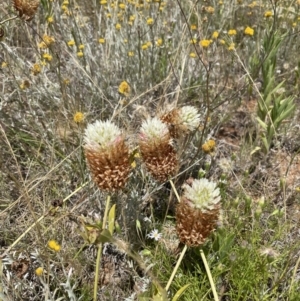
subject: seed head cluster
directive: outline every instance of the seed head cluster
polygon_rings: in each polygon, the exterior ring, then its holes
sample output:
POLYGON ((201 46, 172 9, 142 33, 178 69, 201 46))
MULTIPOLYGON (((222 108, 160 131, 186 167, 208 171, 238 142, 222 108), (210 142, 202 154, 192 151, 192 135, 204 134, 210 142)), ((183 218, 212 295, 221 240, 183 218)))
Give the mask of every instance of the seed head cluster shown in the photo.
MULTIPOLYGON (((176 149, 174 147, 173 139, 178 138, 194 130, 199 126, 200 120, 200 116, 196 108, 191 106, 183 106, 185 107, 173 109, 160 118, 156 117, 147 119, 143 122, 139 131, 137 139, 144 164, 151 175, 160 182, 163 182, 175 175, 178 170, 178 158, 176 149)), ((88 125, 85 131, 84 142, 85 155, 94 180, 100 189, 111 191, 122 189, 125 185, 129 176, 131 167, 129 149, 125 142, 125 136, 122 132, 116 125, 109 121, 98 121, 88 125)), ((119 88, 119 92, 128 92, 129 85, 125 82, 122 82, 119 88)))

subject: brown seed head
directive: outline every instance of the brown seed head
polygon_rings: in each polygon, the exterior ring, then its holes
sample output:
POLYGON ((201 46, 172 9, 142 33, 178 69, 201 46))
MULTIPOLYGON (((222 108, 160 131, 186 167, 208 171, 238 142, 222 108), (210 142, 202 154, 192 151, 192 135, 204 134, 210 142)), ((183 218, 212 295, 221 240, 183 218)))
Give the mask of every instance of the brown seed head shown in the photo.
POLYGON ((40 0, 13 0, 13 5, 15 8, 19 13, 19 17, 25 20, 25 21, 29 21, 32 19, 36 12, 38 8, 40 0))
POLYGON ((100 189, 108 191, 113 191, 118 190, 124 188, 128 178, 130 171, 131 167, 129 159, 129 149, 125 144, 124 140, 121 140, 112 148, 106 151, 101 151, 96 149, 90 148, 85 147, 85 155, 94 181, 100 189))
POLYGON ((145 149, 140 143, 140 147, 143 159, 149 172, 151 173, 154 178, 161 182, 168 180, 171 176, 175 175, 178 169, 178 161, 176 152, 171 145, 160 145, 156 150, 156 152, 148 152, 146 147, 145 149))
POLYGON ((85 155, 94 180, 100 189, 111 191, 122 189, 125 185, 131 168, 129 157, 129 150, 125 142, 124 137, 120 129, 116 125, 109 121, 104 122, 100 120, 88 125, 85 131, 84 142, 85 155))
POLYGON ((143 123, 140 133, 139 142, 140 150, 144 161, 149 172, 151 173, 153 177, 162 182, 165 181, 176 173, 178 168, 178 160, 176 152, 171 143, 172 142, 170 134, 166 125, 161 121, 157 118, 153 118, 148 120, 143 123))
POLYGON ((194 247, 197 246, 202 245, 216 227, 219 217, 219 213, 220 209, 219 205, 215 205, 214 209, 203 212, 199 209, 193 208, 183 199, 182 202, 177 205, 176 212, 176 222, 177 220, 176 228, 180 241, 188 246, 194 247))

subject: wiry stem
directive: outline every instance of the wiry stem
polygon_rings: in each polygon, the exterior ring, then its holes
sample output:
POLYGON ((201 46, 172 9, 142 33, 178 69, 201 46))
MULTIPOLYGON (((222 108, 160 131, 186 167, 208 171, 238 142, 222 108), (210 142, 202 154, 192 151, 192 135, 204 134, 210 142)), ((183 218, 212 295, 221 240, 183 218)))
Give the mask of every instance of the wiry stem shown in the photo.
POLYGON ((178 193, 172 180, 169 180, 170 183, 174 192, 179 203, 180 203, 180 198, 178 193))
MULTIPOLYGON (((165 290, 168 291, 172 282, 179 267, 182 261, 187 249, 187 245, 185 245, 183 250, 182 251, 174 269, 172 273, 166 286, 165 290)), ((178 200, 178 202, 180 202, 180 198, 177 191, 175 186, 172 180, 169 180, 169 181, 176 196, 178 200)))
POLYGON ((214 299, 215 301, 219 301, 219 300, 216 290, 215 286, 210 270, 209 266, 204 253, 202 249, 201 248, 200 253, 201 257, 205 267, 207 275, 208 276, 211 287, 213 293, 214 299))
MULTIPOLYGON (((99 278, 99 273, 101 260, 102 254, 102 243, 99 243, 98 246, 97 256, 96 263, 95 279, 94 284, 94 295, 93 300, 96 301, 97 301, 98 282, 99 278)), ((106 201, 106 205, 103 220, 103 229, 107 228, 106 227, 107 218, 109 209, 110 201, 111 198, 109 194, 106 201)))
POLYGON ((11 17, 1 22, 0 21, 0 25, 1 25, 7 22, 15 19, 19 17, 18 16, 15 16, 11 17))
POLYGON ((174 269, 166 286, 165 290, 168 291, 172 282, 179 267, 187 250, 187 245, 185 245, 178 260, 174 269))

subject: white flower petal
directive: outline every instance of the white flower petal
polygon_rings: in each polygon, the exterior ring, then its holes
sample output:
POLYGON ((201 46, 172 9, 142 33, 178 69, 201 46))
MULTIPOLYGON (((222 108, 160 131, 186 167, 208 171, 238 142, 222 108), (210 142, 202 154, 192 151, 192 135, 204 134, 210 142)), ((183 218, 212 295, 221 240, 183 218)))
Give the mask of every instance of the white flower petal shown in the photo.
POLYGON ((179 114, 181 121, 182 124, 187 127, 188 130, 191 131, 195 130, 199 125, 200 123, 200 116, 197 109, 195 107, 191 106, 185 106, 180 109, 179 114))
POLYGON ((151 119, 148 119, 145 121, 143 123, 140 130, 140 139, 142 140, 151 141, 155 141, 159 140, 163 138, 170 133, 169 132, 167 125, 162 122, 161 120, 156 117, 155 117, 151 119))
POLYGON ((183 196, 192 202, 193 206, 198 209, 205 210, 209 210, 213 209, 216 204, 221 200, 219 187, 217 189, 217 184, 213 182, 208 181, 208 180, 204 178, 199 180, 195 179, 192 184, 192 186, 185 184, 184 186, 183 184, 184 192, 183 196))
POLYGON ((88 125, 85 131, 84 138, 85 146, 88 147, 92 148, 101 149, 106 148, 112 145, 121 135, 121 131, 116 125, 109 121, 103 121, 99 120, 94 123, 88 125))

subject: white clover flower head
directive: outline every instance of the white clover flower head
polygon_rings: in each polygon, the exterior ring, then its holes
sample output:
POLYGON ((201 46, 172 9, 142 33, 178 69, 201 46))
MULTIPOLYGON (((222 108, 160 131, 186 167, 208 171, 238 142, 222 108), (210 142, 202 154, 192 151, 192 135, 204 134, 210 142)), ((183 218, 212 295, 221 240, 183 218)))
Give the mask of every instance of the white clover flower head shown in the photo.
POLYGON ((86 129, 84 135, 84 139, 85 147, 94 149, 99 150, 107 149, 108 148, 117 141, 121 139, 121 134, 122 136, 121 130, 113 123, 109 121, 104 121, 98 120, 92 124, 89 124, 86 129))
POLYGON ((199 126, 200 120, 200 114, 199 114, 197 109, 193 106, 184 106, 179 110, 179 114, 181 121, 181 122, 189 131, 193 131, 194 130, 199 126))
POLYGON ((161 120, 156 117, 152 118, 150 118, 144 121, 142 124, 140 131, 140 139, 144 141, 155 142, 155 141, 159 141, 169 135, 169 131, 167 125, 162 122, 161 120))
POLYGON ((220 195, 220 191, 216 183, 210 181, 204 178, 200 179, 200 180, 196 179, 193 181, 191 186, 187 184, 183 184, 184 192, 183 196, 191 202, 193 207, 202 210, 210 210, 214 209, 215 205, 218 204, 221 199, 220 195))
POLYGON ((152 230, 148 235, 147 233, 147 237, 153 239, 157 241, 161 239, 162 234, 158 232, 158 229, 156 229, 152 230))

